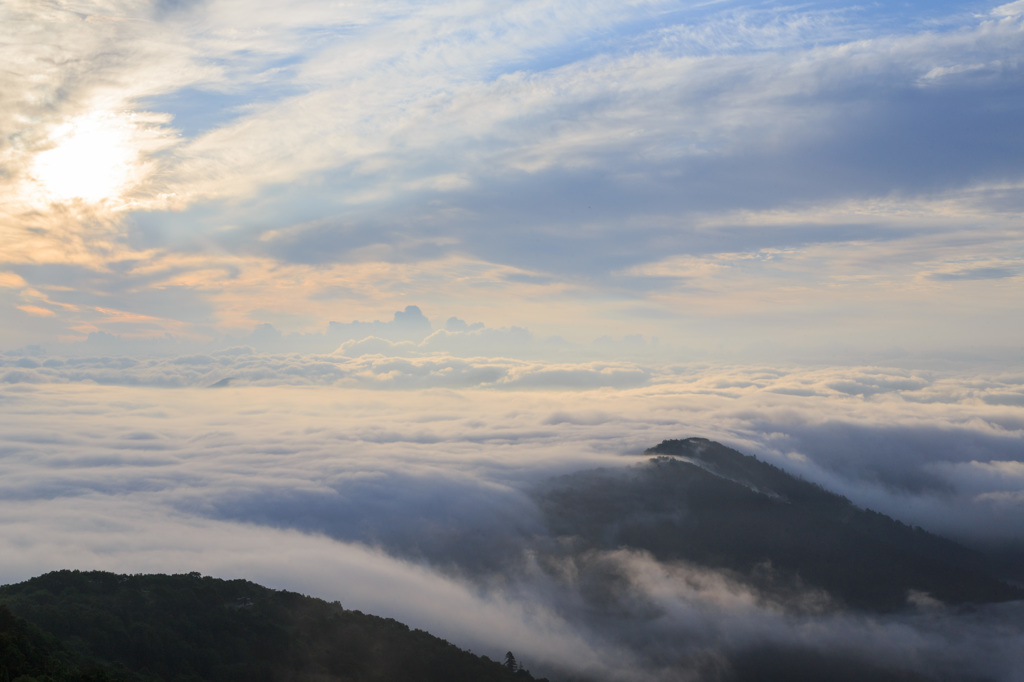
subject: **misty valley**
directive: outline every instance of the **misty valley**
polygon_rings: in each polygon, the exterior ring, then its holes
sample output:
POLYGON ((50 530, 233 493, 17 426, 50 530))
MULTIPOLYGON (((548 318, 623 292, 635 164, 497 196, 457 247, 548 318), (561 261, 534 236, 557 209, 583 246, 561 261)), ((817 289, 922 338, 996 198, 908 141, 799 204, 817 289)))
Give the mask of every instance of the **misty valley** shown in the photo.
POLYGON ((471 515, 455 487, 388 515, 386 488, 348 491, 331 501, 313 496, 224 496, 201 511, 212 518, 263 523, 365 545, 463 584, 479 596, 500 595, 503 608, 538 613, 567 627, 565 661, 553 650, 485 651, 480 655, 398 622, 291 592, 265 588, 236 576, 118 574, 63 570, 0 588, 0 681, 336 680, 528 680, 540 675, 554 681, 647 680, 1020 680, 1018 648, 1024 633, 1024 566, 1015 555, 964 546, 866 508, 762 461, 705 438, 663 441, 634 463, 573 471, 524 484, 522 496, 473 500, 471 515))

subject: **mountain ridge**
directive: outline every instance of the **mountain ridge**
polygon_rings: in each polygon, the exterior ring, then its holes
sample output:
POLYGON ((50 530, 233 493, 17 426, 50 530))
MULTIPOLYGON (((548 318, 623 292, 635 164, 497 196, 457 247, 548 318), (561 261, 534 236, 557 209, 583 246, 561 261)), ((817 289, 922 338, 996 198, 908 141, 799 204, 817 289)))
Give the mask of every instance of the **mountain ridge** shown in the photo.
POLYGON ((748 455, 701 437, 666 441, 644 452, 655 457, 626 471, 595 470, 562 476, 541 487, 536 497, 553 535, 579 537, 588 546, 605 549, 628 548, 650 551, 658 561, 687 561, 712 568, 733 570, 757 583, 756 575, 766 567, 789 582, 823 590, 846 606, 881 612, 898 611, 923 598, 961 605, 1023 599, 1024 591, 993 576, 982 554, 874 511, 859 508, 845 498, 748 455))
MULTIPOLYGON (((332 603, 283 590, 273 590, 245 580, 224 580, 194 573, 170 575, 122 575, 105 572, 61 570, 44 574, 20 583, 0 586, 0 607, 59 641, 60 647, 37 633, 25 639, 32 632, 7 618, 11 638, 0 632, 0 641, 22 642, 21 649, 48 663, 40 673, 59 681, 183 682, 201 680, 212 682, 323 682, 330 680, 365 682, 405 680, 412 682, 527 682, 536 679, 525 670, 512 671, 498 662, 473 654, 424 631, 413 629, 397 621, 343 608, 339 602, 332 603)), ((22 679, 0 664, 0 679, 22 679)))
MULTIPOLYGON (((472 569, 476 564, 442 564, 427 557, 410 557, 441 573, 482 585, 512 585, 506 599, 545 593, 552 614, 646 662, 647 671, 602 678, 601 666, 545 659, 546 671, 570 682, 599 682, 605 679, 675 679, 673 670, 720 682, 767 682, 771 680, 992 680, 1004 677, 971 677, 975 668, 875 658, 869 649, 803 640, 777 641, 769 637, 711 643, 721 657, 705 658, 699 643, 685 644, 678 637, 690 627, 678 614, 713 607, 717 595, 728 594, 748 604, 748 616, 775 624, 828 622, 836 616, 879 626, 984 613, 999 615, 986 605, 1024 598, 1024 590, 999 580, 982 554, 869 509, 759 459, 702 437, 665 441, 645 451, 646 460, 627 466, 587 469, 551 478, 526 490, 542 519, 526 533, 512 527, 509 548, 529 558, 472 569)), ((59 571, 0 588, 0 627, 0 649, 13 642, 40 673, 23 666, 21 682, 56 682, 320 682, 447 681, 502 682, 535 679, 400 623, 286 591, 271 590, 243 580, 223 580, 199 575, 117 575, 103 572, 59 571), (7 609, 43 630, 39 633, 4 616, 7 609)), ((456 536, 461 544, 478 553, 492 550, 472 529, 456 536)), ((0 680, 18 678, 0 664, 0 680)), ((1018 604, 1005 604, 1006 614, 1019 613, 1018 604)))

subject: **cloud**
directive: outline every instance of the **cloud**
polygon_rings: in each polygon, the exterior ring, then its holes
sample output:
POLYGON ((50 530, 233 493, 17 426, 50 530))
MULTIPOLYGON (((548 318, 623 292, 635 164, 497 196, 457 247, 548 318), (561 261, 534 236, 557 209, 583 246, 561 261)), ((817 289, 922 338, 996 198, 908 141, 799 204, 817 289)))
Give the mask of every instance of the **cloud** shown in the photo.
MULTIPOLYGON (((6 409, 2 542, 12 550, 5 580, 67 565, 129 572, 195 570, 230 577, 239 576, 340 600, 347 606, 395 617, 496 657, 511 647, 536 671, 561 670, 619 680, 677 679, 688 670, 699 679, 715 679, 724 661, 735 667, 764 647, 800 662, 813 654, 939 674, 944 669, 1011 680, 1017 663, 1012 609, 984 609, 967 616, 935 607, 890 618, 832 613, 824 596, 811 593, 780 601, 726 575, 683 564, 660 564, 645 554, 623 550, 585 555, 555 553, 539 565, 521 549, 544 531, 522 487, 552 472, 591 465, 622 466, 622 454, 601 454, 602 439, 613 438, 622 449, 644 414, 643 439, 651 439, 654 398, 642 399, 623 414, 623 396, 611 399, 620 409, 573 419, 559 413, 560 397, 541 393, 528 411, 520 398, 501 393, 477 396, 440 392, 426 402, 403 395, 376 405, 373 397, 282 388, 233 393, 230 402, 196 390, 158 395, 149 390, 113 388, 82 390, 42 386, 33 393, 5 394, 20 401, 20 416, 6 409), (65 425, 59 438, 48 427, 56 417, 65 425)), ((977 466, 984 475, 1016 472, 1019 462, 977 466)))
POLYGON ((22 306, 18 306, 18 309, 32 315, 45 316, 43 317, 53 316, 57 313, 49 309, 31 305, 24 305, 22 306))
POLYGON ((1010 17, 1018 16, 1024 12, 1024 2, 1017 0, 1015 2, 1011 2, 1006 4, 1000 5, 993 9, 991 13, 995 16, 1010 17))
POLYGON ((419 307, 414 305, 409 305, 402 311, 395 312, 391 322, 376 322, 367 323, 355 322, 347 324, 332 322, 328 328, 327 335, 331 340, 357 340, 369 337, 380 337, 385 340, 400 341, 420 341, 432 333, 433 329, 431 323, 423 314, 419 307))
POLYGON ((415 300, 428 309, 574 341, 636 333, 691 342, 691 351, 731 346, 735 337, 790 341, 790 329, 811 343, 963 345, 1014 337, 1020 246, 1013 225, 1021 195, 1017 118, 1021 24, 1013 2, 984 15, 949 14, 946 6, 797 8, 592 2, 556 8, 539 1, 482 9, 471 2, 449 3, 442 9, 401 2, 370 8, 301 0, 284 11, 273 3, 206 2, 80 3, 75 9, 24 2, 5 5, 4 25, 16 28, 5 55, 3 135, 14 142, 4 151, 0 249, 28 288, 64 308, 54 309, 26 290, 18 304, 54 310, 52 324, 8 333, 7 347, 98 332, 211 338, 268 322, 287 334, 320 331, 330 320, 372 319, 415 300), (81 148, 89 139, 112 139, 125 154, 103 158, 108 170, 128 170, 113 197, 98 201, 50 197, 36 170, 46 155, 81 148), (149 324, 110 320, 100 309, 147 315, 149 324))
MULTIPOLYGON (((188 395, 219 383, 218 398, 204 396, 201 402, 231 400, 283 391, 354 391, 372 404, 419 402, 420 392, 455 391, 452 395, 490 405, 525 400, 527 422, 508 431, 503 417, 486 429, 494 414, 472 418, 454 434, 428 425, 360 427, 353 432, 369 443, 419 443, 438 448, 451 437, 478 447, 522 438, 585 443, 598 453, 637 453, 665 438, 699 434, 722 440, 897 518, 974 543, 1024 542, 1024 528, 1005 504, 994 507, 984 493, 1011 493, 1019 489, 1011 476, 1005 484, 979 473, 1020 461, 1018 444, 1024 424, 1016 407, 997 399, 1020 385, 1020 377, 995 375, 982 379, 932 371, 915 375, 878 368, 815 370, 761 370, 754 368, 651 368, 599 362, 573 365, 530 363, 493 358, 263 355, 238 347, 223 353, 157 358, 72 358, 5 356, 0 377, 13 391, 37 386, 56 391, 119 390, 116 386, 178 387, 188 395)), ((273 447, 280 439, 274 435, 265 447, 273 447)), ((44 413, 52 408, 34 401, 44 413)))
MULTIPOLYGON (((599 652, 560 618, 539 605, 529 609, 497 594, 481 595, 474 587, 364 546, 342 544, 316 536, 252 526, 154 516, 145 509, 135 508, 132 517, 119 517, 114 509, 107 516, 97 515, 93 503, 87 520, 74 518, 74 506, 46 514, 44 505, 30 505, 31 512, 44 514, 56 525, 63 525, 68 533, 35 542, 9 569, 8 575, 36 571, 41 564, 56 568, 68 566, 123 572, 182 572, 195 570, 218 576, 235 576, 342 602, 348 608, 396 618, 498 659, 503 654, 497 650, 507 646, 530 652, 535 660, 562 660, 574 668, 591 668, 617 653, 613 646, 599 652), (94 543, 117 528, 121 538, 97 551, 94 543), (310 567, 303 577, 296 576, 293 569, 297 562, 310 567), (216 545, 225 551, 211 555, 208 550, 216 545), (278 548, 268 555, 266 547, 278 548)), ((32 529, 4 512, 5 535, 1 543, 9 550, 32 529)))
MULTIPOLYGON (((6 581, 65 566, 133 572, 195 570, 227 577, 243 577, 336 599, 348 606, 398 618, 496 658, 511 648, 536 673, 565 672, 614 680, 713 679, 738 675, 768 650, 798 665, 849 658, 849 665, 907 668, 933 676, 980 674, 1010 680, 1019 668, 1013 605, 964 613, 927 603, 898 617, 836 613, 827 596, 813 591, 763 592, 738 577, 683 564, 662 564, 639 552, 582 553, 550 537, 528 490, 548 477, 591 467, 622 468, 663 438, 706 434, 892 515, 980 546, 1022 546, 1020 439, 1024 423, 1017 407, 988 405, 977 396, 1022 383, 1010 373, 984 378, 937 372, 914 374, 877 368, 811 370, 747 367, 661 369, 640 386, 597 390, 500 390, 457 387, 434 357, 346 359, 414 390, 371 390, 344 385, 350 366, 320 356, 264 355, 239 347, 166 359, 6 357, 0 399, 0 512, 6 581), (215 391, 202 388, 220 370, 242 377, 215 391), (873 392, 837 390, 844 380, 873 387, 873 392), (778 393, 803 387, 807 396, 778 393)), ((546 366, 461 359, 463 373, 493 366, 502 371, 495 384, 546 366)))
MULTIPOLYGON (((487 356, 459 357, 443 353, 419 354, 420 347, 410 342, 394 342, 374 337, 346 342, 330 355, 302 354, 261 355, 240 351, 174 356, 154 356, 137 358, 101 356, 95 357, 49 358, 43 363, 33 363, 29 372, 21 371, 27 358, 15 356, 8 360, 0 356, 0 368, 15 366, 20 370, 5 374, 7 382, 88 383, 148 386, 210 386, 227 378, 232 385, 332 385, 356 388, 395 389, 450 387, 484 387, 515 390, 626 388, 646 385, 653 377, 649 370, 629 362, 610 362, 546 363, 487 356)), ((475 348, 477 352, 503 350, 485 346, 475 348)))
POLYGON ((725 679, 764 662, 764 645, 799 653, 806 666, 829 651, 902 665, 940 677, 970 672, 1010 680, 1024 667, 1010 644, 1019 628, 990 629, 1016 612, 951 613, 919 596, 920 613, 879 620, 790 608, 727 576, 623 551, 589 556, 523 551, 545 535, 524 490, 546 476, 592 466, 621 466, 664 438, 701 435, 724 441, 890 515, 976 545, 1014 551, 1024 543, 1020 466, 1024 375, 1020 371, 1022 243, 1021 2, 991 3, 974 15, 944 3, 784 7, 672 2, 360 3, 171 0, 56 3, 15 0, 0 7, 0 60, 0 314, 11 321, 0 333, 0 542, 7 580, 58 567, 222 571, 351 601, 465 641, 606 680, 725 679), (61 175, 84 150, 94 156, 92 174, 61 175))
POLYGON ((1015 269, 995 267, 979 267, 952 272, 942 273, 936 273, 931 276, 935 279, 942 281, 973 280, 1000 279, 1016 276, 1020 273, 1015 269))

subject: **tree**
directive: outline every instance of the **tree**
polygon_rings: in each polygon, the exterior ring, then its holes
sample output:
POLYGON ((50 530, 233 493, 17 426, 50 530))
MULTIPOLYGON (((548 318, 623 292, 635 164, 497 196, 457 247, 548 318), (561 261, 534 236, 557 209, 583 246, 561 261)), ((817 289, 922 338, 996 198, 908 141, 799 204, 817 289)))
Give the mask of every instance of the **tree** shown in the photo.
POLYGON ((510 650, 506 653, 504 665, 508 669, 512 672, 517 672, 519 669, 519 665, 514 655, 510 650))

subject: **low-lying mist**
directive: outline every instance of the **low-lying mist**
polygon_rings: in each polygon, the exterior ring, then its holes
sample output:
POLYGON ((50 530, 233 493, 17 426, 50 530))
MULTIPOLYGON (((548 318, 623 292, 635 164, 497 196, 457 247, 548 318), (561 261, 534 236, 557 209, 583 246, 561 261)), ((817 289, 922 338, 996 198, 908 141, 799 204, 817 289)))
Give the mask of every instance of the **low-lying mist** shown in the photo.
POLYGON ((200 572, 305 592, 420 627, 494 659, 511 650, 535 673, 562 680, 813 679, 824 670, 846 670, 852 679, 1024 679, 1022 602, 978 606, 946 605, 927 594, 908 594, 906 608, 888 614, 852 610, 818 587, 772 576, 772 565, 762 567, 765 581, 684 561, 665 561, 636 548, 596 548, 552 531, 536 492, 555 477, 591 469, 624 470, 647 460, 642 451, 668 438, 703 436, 725 443, 884 513, 986 551, 1019 552, 1024 545, 1024 465, 1021 408, 979 399, 1014 385, 997 376, 985 387, 967 387, 953 376, 887 377, 878 369, 777 372, 737 368, 664 374, 640 387, 578 391, 429 388, 396 392, 325 386, 247 386, 205 389, 10 382, 0 391, 0 580, 11 583, 59 567, 127 572, 200 572))

